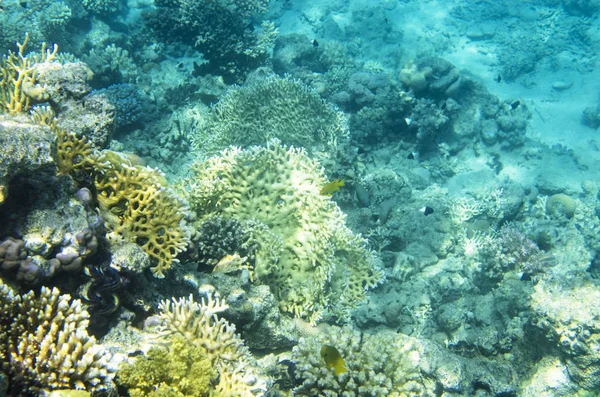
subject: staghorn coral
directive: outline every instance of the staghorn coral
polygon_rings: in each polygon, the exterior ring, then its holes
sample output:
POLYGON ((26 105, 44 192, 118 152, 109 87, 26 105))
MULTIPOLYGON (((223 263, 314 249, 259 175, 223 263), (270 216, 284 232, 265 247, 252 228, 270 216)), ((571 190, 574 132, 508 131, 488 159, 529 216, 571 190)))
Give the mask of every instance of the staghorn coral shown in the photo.
MULTIPOLYGON (((159 342, 173 348, 177 355, 177 345, 182 342, 193 347, 178 359, 179 364, 187 366, 187 374, 177 382, 172 381, 166 386, 176 386, 183 395, 187 395, 182 388, 195 380, 189 376, 210 377, 210 394, 203 393, 202 385, 193 395, 198 396, 208 395, 218 397, 249 397, 262 396, 267 384, 266 380, 258 376, 256 366, 242 339, 235 332, 235 326, 217 315, 229 307, 224 302, 210 295, 199 303, 195 302, 192 296, 187 299, 182 298, 162 301, 159 306, 161 312, 158 316, 160 324, 155 332, 159 342), (198 367, 194 369, 187 360, 193 355, 200 360, 198 367), (205 360, 209 366, 199 364, 205 360), (213 371, 219 376, 210 376, 213 371)), ((169 375, 173 368, 167 366, 160 369, 159 379, 169 375)), ((145 379, 135 383, 145 385, 153 380, 145 379)))
POLYGON ((71 300, 70 295, 61 295, 58 289, 42 287, 40 294, 36 297, 33 291, 23 295, 18 294, 0 280, 0 304, 3 308, 0 312, 0 368, 10 377, 10 391, 22 396, 38 396, 41 389, 84 389, 91 391, 108 389, 112 387, 113 370, 111 366, 112 355, 95 342, 95 337, 87 335, 88 313, 82 308, 80 300, 71 300))
POLYGON ((255 256, 255 277, 260 283, 269 285, 279 302, 282 310, 316 323, 325 313, 344 319, 348 317, 348 311, 366 298, 366 291, 382 281, 383 275, 372 252, 367 250, 365 240, 351 232, 345 225, 345 215, 330 198, 319 193, 326 181, 319 163, 308 158, 304 150, 284 147, 277 141, 270 141, 268 148, 254 147, 247 150, 232 148, 224 150, 221 154, 195 166, 193 179, 188 180, 187 193, 189 203, 198 216, 198 224, 216 216, 225 216, 242 222, 255 221, 253 236, 259 247, 255 256))

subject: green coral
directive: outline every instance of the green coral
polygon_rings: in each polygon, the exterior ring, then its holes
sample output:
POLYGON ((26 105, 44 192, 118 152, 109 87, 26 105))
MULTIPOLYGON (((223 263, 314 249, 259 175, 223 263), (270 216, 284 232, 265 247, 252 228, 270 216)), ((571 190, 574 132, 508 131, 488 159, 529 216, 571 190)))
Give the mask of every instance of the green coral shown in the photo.
POLYGON ((188 201, 198 217, 196 227, 206 220, 216 216, 254 222, 252 234, 258 247, 254 260, 254 274, 259 283, 268 284, 279 301, 281 309, 315 323, 326 313, 341 318, 347 318, 350 309, 366 299, 366 291, 382 281, 383 273, 379 270, 376 257, 366 247, 366 241, 349 230, 345 224, 345 215, 329 197, 319 193, 327 181, 319 163, 309 158, 303 149, 283 147, 278 141, 271 141, 267 148, 255 147, 245 150, 234 148, 224 150, 221 154, 195 166, 194 175, 188 182, 188 201))
POLYGON ((175 336, 168 347, 154 347, 149 350, 145 357, 140 357, 132 364, 126 363, 119 369, 117 382, 128 388, 128 392, 131 397, 146 397, 171 396, 176 397, 193 396, 197 397, 209 395, 211 378, 216 374, 207 355, 202 347, 189 344, 186 338, 182 336, 175 336))
POLYGON ((269 77, 242 87, 236 86, 232 87, 213 109, 203 128, 196 128, 196 134, 192 136, 192 142, 195 152, 201 155, 212 155, 230 145, 235 145, 245 147, 262 144, 273 138, 280 139, 283 144, 306 148, 310 155, 316 155, 321 162, 338 157, 339 153, 348 142, 349 135, 344 114, 324 100, 314 91, 297 81, 289 78, 269 77))
POLYGON ((138 358, 133 365, 127 364, 122 367, 119 373, 120 382, 129 387, 131 396, 189 396, 234 397, 253 397, 262 396, 266 388, 266 379, 259 376, 256 365, 243 341, 235 331, 235 326, 217 315, 229 307, 219 299, 211 296, 197 304, 191 296, 187 299, 162 301, 159 307, 162 312, 157 316, 161 323, 152 338, 162 347, 150 349, 147 358, 138 358), (156 390, 157 394, 152 394, 152 390, 156 390))

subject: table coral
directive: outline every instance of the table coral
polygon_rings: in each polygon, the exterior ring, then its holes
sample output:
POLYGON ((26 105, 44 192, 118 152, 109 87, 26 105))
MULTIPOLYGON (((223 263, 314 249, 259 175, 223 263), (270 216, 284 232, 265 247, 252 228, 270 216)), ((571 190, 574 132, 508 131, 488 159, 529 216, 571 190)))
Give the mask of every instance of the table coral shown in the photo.
POLYGON ((347 318, 349 310, 366 299, 366 290, 374 287, 382 281, 383 275, 377 264, 378 260, 366 247, 366 241, 349 230, 345 224, 345 216, 330 197, 318 193, 327 182, 318 162, 310 159, 303 149, 286 148, 277 141, 271 141, 267 148, 257 147, 246 150, 234 148, 224 150, 221 154, 196 165, 187 193, 191 208, 198 214, 198 224, 215 216, 229 217, 242 222, 252 220, 263 227, 254 227, 254 238, 259 245, 254 262, 256 279, 261 283, 269 285, 280 303, 281 309, 314 322, 318 321, 326 312, 339 318, 347 318))
POLYGON ((78 300, 71 300, 70 295, 61 295, 58 289, 42 287, 39 297, 32 291, 23 295, 18 294, 0 280, 0 368, 11 378, 11 388, 21 396, 38 396, 41 389, 84 389, 91 391, 107 389, 112 387, 113 370, 111 366, 112 355, 97 344, 94 337, 87 334, 87 329, 89 315, 78 300))

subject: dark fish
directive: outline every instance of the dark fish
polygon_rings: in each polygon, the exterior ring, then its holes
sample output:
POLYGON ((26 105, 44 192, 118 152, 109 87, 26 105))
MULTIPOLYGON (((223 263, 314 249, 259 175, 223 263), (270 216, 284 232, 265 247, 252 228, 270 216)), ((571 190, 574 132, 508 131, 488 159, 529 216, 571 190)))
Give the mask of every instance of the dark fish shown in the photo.
POLYGON ((319 45, 318 41, 317 41, 315 38, 312 42, 313 47, 318 47, 319 45))
POLYGON ((414 152, 413 154, 412 152, 408 154, 407 159, 411 160, 415 159, 415 157, 414 152))
POLYGON ((421 209, 421 212, 423 212, 424 216, 427 216, 433 213, 435 213, 434 212, 433 208, 429 207, 430 206, 426 206, 421 209))
POLYGON ((444 101, 440 106, 441 110, 445 110, 447 106, 447 103, 444 101))
POLYGON ((502 81, 502 77, 503 76, 499 75, 496 77, 496 82, 500 83, 502 81))
POLYGON ((520 101, 518 100, 515 101, 510 104, 510 107, 514 110, 520 105, 520 101))

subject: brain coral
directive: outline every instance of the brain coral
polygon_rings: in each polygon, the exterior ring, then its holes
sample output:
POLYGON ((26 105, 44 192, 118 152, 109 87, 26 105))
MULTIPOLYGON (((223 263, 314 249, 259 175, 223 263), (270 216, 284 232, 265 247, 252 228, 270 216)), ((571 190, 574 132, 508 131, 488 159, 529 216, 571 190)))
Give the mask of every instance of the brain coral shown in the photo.
POLYGON ((230 145, 248 146, 262 144, 275 137, 281 140, 283 144, 306 148, 310 155, 316 155, 322 163, 327 157, 334 158, 348 141, 349 136, 344 115, 333 106, 325 101, 314 91, 297 81, 287 78, 270 77, 260 80, 256 80, 244 87, 234 86, 215 106, 204 127, 196 129, 196 135, 191 138, 195 151, 199 154, 212 155, 230 145))
POLYGON ((195 165, 192 178, 187 191, 189 203, 198 216, 197 225, 212 217, 219 216, 254 222, 253 234, 258 247, 254 260, 254 275, 259 282, 268 285, 279 300, 281 309, 315 323, 326 313, 343 318, 347 317, 349 309, 365 299, 367 289, 372 288, 382 281, 383 275, 374 256, 365 246, 365 240, 351 232, 345 225, 345 216, 330 197, 318 193, 327 181, 318 162, 307 157, 304 149, 286 148, 277 141, 271 141, 267 147, 255 147, 245 150, 230 148, 223 151, 220 155, 195 165))

